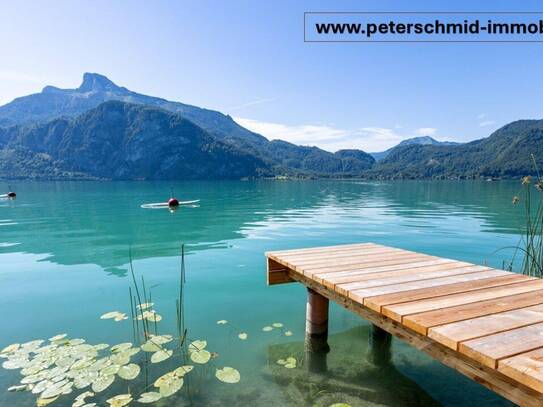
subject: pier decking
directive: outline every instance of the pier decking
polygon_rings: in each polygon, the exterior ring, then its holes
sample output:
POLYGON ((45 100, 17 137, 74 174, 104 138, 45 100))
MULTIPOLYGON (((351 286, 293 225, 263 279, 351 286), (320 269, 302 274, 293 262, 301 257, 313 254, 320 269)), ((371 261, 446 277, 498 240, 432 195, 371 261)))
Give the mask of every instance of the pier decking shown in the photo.
MULTIPOLYGON (((308 314, 317 309, 321 314, 323 305, 330 299, 361 316, 378 327, 424 351, 436 359, 519 405, 543 406, 543 280, 491 268, 370 243, 268 252, 268 284, 273 285, 298 281, 309 288, 308 314), (320 303, 315 296, 327 301, 320 303)), ((327 308, 326 315, 310 325, 323 333, 327 328, 327 308)))

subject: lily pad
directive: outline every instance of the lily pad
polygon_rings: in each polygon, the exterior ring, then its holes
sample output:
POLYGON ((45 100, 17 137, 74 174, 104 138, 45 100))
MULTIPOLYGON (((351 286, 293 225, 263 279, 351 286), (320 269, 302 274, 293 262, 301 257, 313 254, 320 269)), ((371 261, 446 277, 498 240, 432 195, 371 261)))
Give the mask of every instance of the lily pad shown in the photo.
POLYGON ((273 329, 273 327, 271 326, 266 326, 262 328, 262 331, 267 332, 272 331, 273 329))
POLYGON ((240 376, 239 371, 233 368, 229 367, 225 367, 222 369, 217 369, 215 375, 217 379, 223 382, 233 384, 238 383, 240 380, 240 376))
POLYGON ((128 316, 124 313, 119 313, 114 319, 115 322, 119 322, 128 319, 128 316))
POLYGON ((36 402, 36 406, 39 407, 43 407, 48 405, 52 403, 57 400, 59 396, 55 396, 57 397, 47 398, 38 398, 36 402))
POLYGON ((0 350, 0 354, 7 354, 12 353, 18 350, 20 346, 20 344, 19 343, 15 343, 5 347, 1 352, 0 350))
POLYGON ((152 403, 158 401, 163 396, 158 392, 147 392, 141 394, 139 399, 137 400, 139 403, 143 403, 147 404, 148 403, 152 403))
POLYGON ((151 363, 159 363, 171 357, 174 351, 170 350, 166 350, 162 349, 152 354, 151 359, 151 363))
POLYGON ((202 350, 206 348, 207 346, 207 341, 203 340, 195 340, 189 344, 188 349, 189 352, 202 350))
POLYGON ((352 406, 346 403, 335 403, 329 406, 330 407, 350 407, 352 406))
POLYGON ((110 359, 113 364, 116 364, 122 366, 127 364, 130 363, 130 355, 124 352, 124 351, 122 352, 116 353, 110 356, 110 359))
POLYGON ((122 407, 128 405, 132 400, 132 396, 129 394, 122 394, 115 396, 107 400, 107 403, 112 407, 122 407))
POLYGON ((289 330, 285 332, 284 335, 287 336, 291 336, 294 334, 289 330))
POLYGON ((16 392, 28 390, 28 386, 24 384, 22 385, 18 385, 12 386, 8 388, 8 392, 16 392))
POLYGON ((246 340, 248 336, 247 333, 241 333, 238 335, 239 339, 244 340, 246 340))
POLYGON ((113 383, 115 379, 115 375, 100 375, 92 384, 92 390, 96 393, 102 392, 106 389, 113 383))
POLYGON ((111 348, 111 352, 115 353, 117 352, 121 352, 131 348, 132 347, 132 343, 128 342, 124 342, 126 343, 122 343, 112 346, 111 348))
POLYGON ((203 364, 207 363, 210 359, 211 358, 211 354, 209 351, 205 350, 200 350, 198 351, 194 351, 190 353, 190 357, 191 359, 194 363, 203 364))
POLYGON ((141 310, 145 310, 152 307, 155 304, 151 302, 152 303, 145 303, 136 305, 136 309, 137 308, 141 310))
POLYGON ((136 364, 129 364, 121 367, 117 373, 119 377, 120 377, 126 380, 132 380, 136 378, 139 374, 141 369, 139 368, 141 367, 136 364))
POLYGON ((171 335, 152 335, 151 334, 150 339, 153 343, 161 345, 164 344, 171 342, 173 340, 173 336, 171 335))
POLYGON ((162 349, 160 345, 156 343, 151 339, 149 339, 141 348, 143 351, 148 352, 156 352, 161 350, 162 349))
POLYGON ((179 377, 183 377, 186 374, 193 370, 194 366, 190 365, 184 365, 174 370, 174 374, 179 377))
POLYGON ((50 342, 56 342, 64 339, 65 337, 66 339, 67 334, 63 333, 65 334, 59 334, 54 336, 50 338, 49 339, 50 342))
POLYGON ((184 381, 182 378, 178 378, 174 376, 173 379, 170 380, 165 383, 161 386, 159 388, 159 392, 162 397, 168 397, 174 394, 182 388, 184 381))
POLYGON ((110 311, 112 312, 108 312, 100 316, 100 319, 113 319, 117 317, 117 316, 122 314, 121 312, 117 311, 110 311))
POLYGON ((292 357, 288 357, 284 366, 285 368, 289 368, 290 369, 295 368, 297 363, 296 359, 292 357))
POLYGON ((227 324, 228 321, 226 320, 221 320, 217 321, 218 326, 219 325, 222 325, 227 324))
POLYGON ((280 328, 283 327, 283 324, 278 322, 276 322, 271 325, 276 328, 280 328))
POLYGON ((93 397, 95 395, 94 393, 89 391, 85 391, 77 396, 75 399, 73 405, 72 403, 72 407, 79 407, 83 406, 86 402, 85 403, 85 399, 89 397, 93 397))

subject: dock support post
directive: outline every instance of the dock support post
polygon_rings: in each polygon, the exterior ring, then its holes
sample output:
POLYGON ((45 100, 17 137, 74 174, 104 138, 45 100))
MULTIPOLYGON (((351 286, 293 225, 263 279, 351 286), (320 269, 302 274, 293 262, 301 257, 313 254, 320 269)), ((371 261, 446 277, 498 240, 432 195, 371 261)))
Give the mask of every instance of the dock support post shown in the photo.
POLYGON ((328 321, 329 299, 323 296, 309 288, 308 287, 307 292, 306 319, 305 346, 306 362, 307 367, 310 372, 319 373, 324 373, 327 369, 327 354, 330 350, 327 340, 328 336, 328 321))
POLYGON ((390 364, 391 360, 391 353, 392 335, 386 331, 377 326, 372 324, 368 340, 368 347, 367 360, 372 364, 376 366, 386 366, 390 364))

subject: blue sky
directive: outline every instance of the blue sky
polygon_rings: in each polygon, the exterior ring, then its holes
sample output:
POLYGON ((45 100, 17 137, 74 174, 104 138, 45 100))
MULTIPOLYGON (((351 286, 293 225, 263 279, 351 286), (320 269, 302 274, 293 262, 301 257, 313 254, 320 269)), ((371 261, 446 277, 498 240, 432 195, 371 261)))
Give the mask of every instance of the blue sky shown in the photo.
POLYGON ((37 92, 47 84, 63 87, 78 87, 83 72, 100 72, 121 85, 140 92, 218 110, 231 115, 242 124, 271 138, 280 138, 302 144, 314 144, 332 151, 342 148, 361 148, 367 151, 378 151, 396 144, 402 139, 419 135, 430 135, 440 140, 466 141, 488 136, 492 131, 513 120, 543 117, 541 104, 543 61, 542 44, 427 44, 311 44, 303 42, 303 11, 441 11, 538 11, 540 2, 488 1, 240 1, 105 1, 59 1, 2 2, 0 6, 0 103, 6 103, 18 96, 37 92))

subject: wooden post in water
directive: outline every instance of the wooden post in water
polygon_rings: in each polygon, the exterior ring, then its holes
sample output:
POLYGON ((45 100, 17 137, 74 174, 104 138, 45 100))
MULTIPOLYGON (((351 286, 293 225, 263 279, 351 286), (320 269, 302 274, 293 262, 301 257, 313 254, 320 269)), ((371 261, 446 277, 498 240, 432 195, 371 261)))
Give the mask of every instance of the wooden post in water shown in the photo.
POLYGON ((376 366, 386 366, 390 364, 391 360, 391 350, 392 338, 391 334, 377 326, 372 324, 368 340, 368 345, 367 360, 372 364, 376 366))
POLYGON ((330 349, 327 341, 328 335, 328 321, 329 299, 323 296, 309 288, 307 290, 306 321, 305 344, 306 363, 308 370, 315 373, 324 373, 327 369, 327 354, 330 349))

